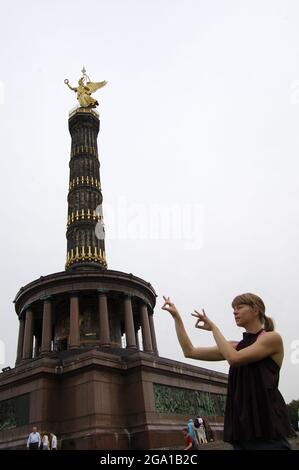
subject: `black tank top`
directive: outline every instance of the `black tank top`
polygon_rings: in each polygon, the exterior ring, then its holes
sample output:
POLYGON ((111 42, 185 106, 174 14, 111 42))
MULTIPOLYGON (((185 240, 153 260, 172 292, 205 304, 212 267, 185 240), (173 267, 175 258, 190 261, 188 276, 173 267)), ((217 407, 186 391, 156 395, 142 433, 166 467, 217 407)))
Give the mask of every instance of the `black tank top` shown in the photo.
MULTIPOLYGON (((261 440, 277 439, 283 436, 288 437, 294 434, 289 420, 286 405, 283 398, 278 389, 280 367, 270 356, 256 362, 239 366, 231 366, 229 371, 226 407, 224 425, 224 441, 231 442, 263 439, 261 440)), ((243 339, 237 345, 236 350, 240 350, 252 345, 263 330, 256 333, 243 333, 243 339)))

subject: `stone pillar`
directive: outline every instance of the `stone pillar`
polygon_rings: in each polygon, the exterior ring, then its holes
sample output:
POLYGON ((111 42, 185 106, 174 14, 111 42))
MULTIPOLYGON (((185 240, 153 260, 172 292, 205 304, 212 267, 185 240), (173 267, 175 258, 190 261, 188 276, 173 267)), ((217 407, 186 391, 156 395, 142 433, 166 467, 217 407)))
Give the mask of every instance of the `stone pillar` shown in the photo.
POLYGON ((139 331, 138 328, 135 332, 136 345, 138 350, 140 350, 140 346, 139 342, 138 331, 139 331))
POLYGON ((141 326, 143 342, 143 348, 144 352, 153 352, 150 327, 148 313, 147 305, 143 303, 141 306, 141 326))
POLYGON ((40 343, 40 337, 36 335, 34 337, 34 342, 33 357, 36 358, 39 356, 40 348, 41 344, 40 343))
POLYGON ((130 296, 125 296, 124 301, 124 311, 125 325, 126 343, 126 347, 135 349, 137 348, 136 343, 135 331, 132 307, 131 298, 130 296))
POLYGON ((19 321, 19 327, 18 342, 17 351, 16 364, 18 364, 22 359, 23 353, 24 335, 25 324, 25 320, 22 316, 19 321))
POLYGON ((111 342, 110 333, 109 318, 107 302, 107 297, 106 293, 102 292, 99 291, 98 297, 99 319, 99 332, 100 346, 110 346, 111 342))
POLYGON ((41 353, 46 353, 51 351, 52 331, 52 305, 51 300, 52 299, 48 298, 44 300, 43 305, 43 311, 42 332, 42 336, 41 353))
POLYGON ((23 351, 23 359, 28 359, 32 358, 33 338, 33 314, 32 310, 28 308, 26 311, 25 322, 24 336, 23 351))
POLYGON ((153 317, 153 313, 149 313, 149 322, 151 334, 151 338, 152 342, 153 350, 156 355, 158 355, 157 343, 156 338, 154 322, 153 317))
POLYGON ((69 343, 69 349, 74 349, 79 348, 80 344, 80 340, 79 319, 79 298, 77 294, 72 294, 70 300, 70 320, 69 343))

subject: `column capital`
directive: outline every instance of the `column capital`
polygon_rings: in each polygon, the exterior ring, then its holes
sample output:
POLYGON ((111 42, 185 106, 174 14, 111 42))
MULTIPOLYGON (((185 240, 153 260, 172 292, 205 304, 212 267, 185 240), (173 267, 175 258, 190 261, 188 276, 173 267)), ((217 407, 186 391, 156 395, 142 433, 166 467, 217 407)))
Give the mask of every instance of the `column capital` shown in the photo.
POLYGON ((24 306, 22 309, 20 313, 26 312, 27 310, 31 310, 32 308, 32 304, 30 303, 25 305, 24 306))
POLYGON ((124 293, 121 294, 123 298, 131 299, 131 301, 134 296, 135 298, 135 295, 131 293, 122 292, 124 293))
POLYGON ((80 292, 79 290, 74 290, 70 291, 70 297, 78 297, 80 292))
POLYGON ((46 301, 47 301, 49 302, 53 300, 53 296, 51 295, 46 295, 41 297, 38 299, 45 302, 46 301))
POLYGON ((108 294, 110 292, 109 289, 104 289, 98 288, 97 291, 99 295, 108 294))

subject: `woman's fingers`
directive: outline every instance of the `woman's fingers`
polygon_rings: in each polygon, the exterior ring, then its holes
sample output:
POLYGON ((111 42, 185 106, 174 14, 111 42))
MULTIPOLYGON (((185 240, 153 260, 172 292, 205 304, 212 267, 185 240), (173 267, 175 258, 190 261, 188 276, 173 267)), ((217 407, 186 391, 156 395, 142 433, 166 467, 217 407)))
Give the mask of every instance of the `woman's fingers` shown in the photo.
POLYGON ((200 312, 196 310, 194 310, 195 313, 202 316, 206 316, 204 309, 203 308, 201 312, 200 312))
POLYGON ((163 296, 163 298, 165 302, 165 304, 173 305, 173 302, 171 302, 170 297, 163 296))
POLYGON ((195 325, 196 328, 201 329, 206 329, 206 327, 204 323, 202 321, 198 320, 195 325), (200 324, 201 323, 203 324, 200 324))
POLYGON ((191 315, 197 318, 205 318, 205 315, 204 314, 199 312, 195 310, 194 309, 195 314, 193 313, 191 313, 191 315))
POLYGON ((161 308, 166 310, 170 308, 169 304, 166 302, 165 302, 163 306, 161 308))
POLYGON ((169 311, 171 314, 175 308, 175 306, 173 302, 171 302, 170 297, 163 296, 164 301, 164 305, 160 308, 169 311))
POLYGON ((193 313, 190 314, 196 318, 197 318, 197 320, 195 326, 196 328, 205 330, 208 329, 207 317, 206 316, 203 309, 202 312, 204 313, 201 313, 196 310, 194 310, 195 314, 193 313))

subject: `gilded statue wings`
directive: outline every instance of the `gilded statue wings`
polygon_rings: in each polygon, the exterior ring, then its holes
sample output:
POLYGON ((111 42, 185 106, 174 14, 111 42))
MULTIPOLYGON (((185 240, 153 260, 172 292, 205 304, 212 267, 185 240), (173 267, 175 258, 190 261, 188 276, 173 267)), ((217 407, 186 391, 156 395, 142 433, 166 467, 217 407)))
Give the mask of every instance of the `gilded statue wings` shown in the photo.
POLYGON ((107 81, 102 81, 100 82, 87 82, 86 84, 86 88, 87 86, 89 90, 89 94, 91 94, 93 93, 100 88, 101 88, 107 84, 107 81))

